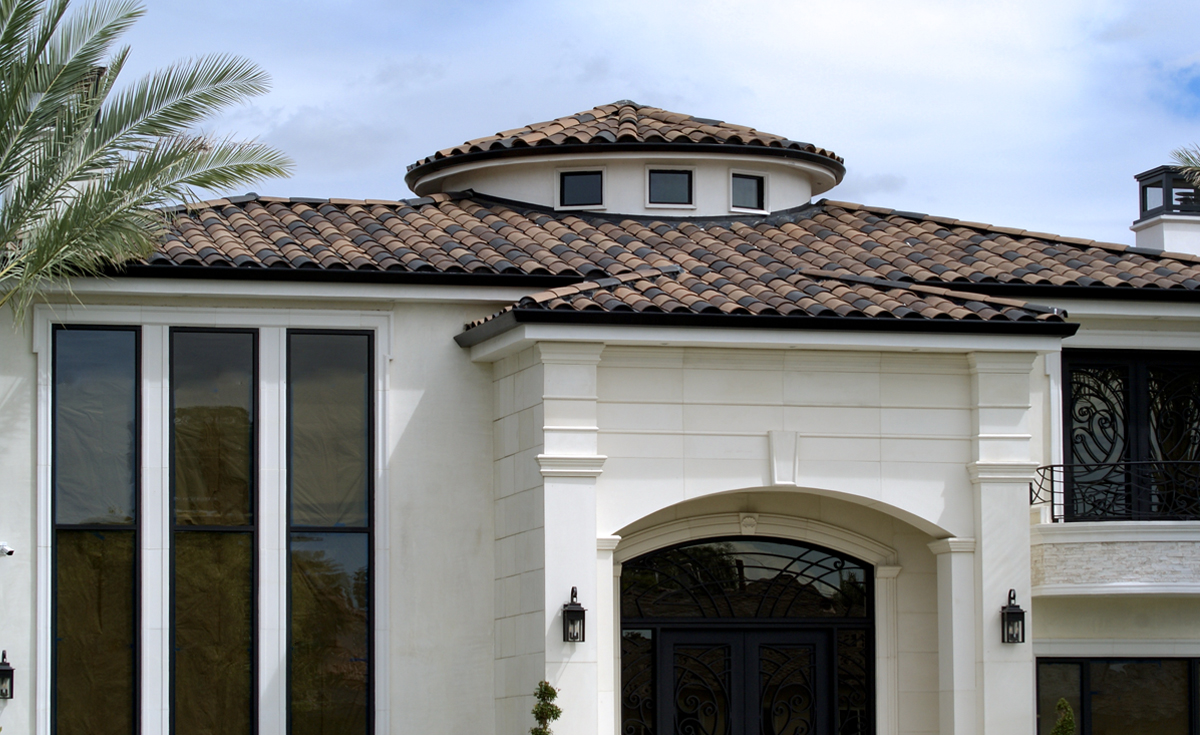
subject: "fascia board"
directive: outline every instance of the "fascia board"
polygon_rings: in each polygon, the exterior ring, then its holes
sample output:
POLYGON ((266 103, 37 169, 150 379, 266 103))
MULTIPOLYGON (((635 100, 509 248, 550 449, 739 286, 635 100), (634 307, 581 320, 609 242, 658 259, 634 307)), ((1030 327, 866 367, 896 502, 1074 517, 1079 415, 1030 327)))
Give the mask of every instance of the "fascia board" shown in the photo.
POLYGON ((524 287, 394 284, 239 281, 191 279, 112 278, 72 279, 68 285, 56 285, 47 289, 45 293, 80 296, 117 296, 261 299, 315 301, 373 301, 398 303, 413 302, 459 303, 478 302, 510 304, 540 289, 524 287))
POLYGON ((518 352, 539 342, 600 342, 610 345, 664 347, 685 347, 749 349, 861 350, 870 351, 963 353, 981 351, 1058 353, 1062 344, 1059 336, 949 334, 858 331, 742 329, 614 325, 519 324, 513 328, 470 348, 472 361, 493 362, 518 352))
POLYGON ((1051 305, 1066 310, 1071 320, 1094 318, 1133 319, 1145 318, 1179 320, 1200 320, 1200 302, 1139 301, 1110 299, 1053 299, 1051 305))

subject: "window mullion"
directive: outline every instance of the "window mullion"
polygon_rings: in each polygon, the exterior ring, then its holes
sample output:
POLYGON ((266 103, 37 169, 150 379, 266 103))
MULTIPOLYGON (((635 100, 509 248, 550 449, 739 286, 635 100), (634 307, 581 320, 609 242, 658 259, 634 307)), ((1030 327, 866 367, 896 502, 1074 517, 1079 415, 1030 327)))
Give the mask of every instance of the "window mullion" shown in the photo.
POLYGON ((140 697, 142 735, 165 735, 170 732, 170 622, 170 462, 168 441, 170 436, 169 345, 168 328, 164 326, 145 326, 142 330, 142 373, 141 490, 141 622, 140 697))
POLYGON ((286 726, 287 578, 286 447, 286 369, 285 330, 281 328, 263 328, 259 334, 259 413, 258 438, 259 484, 257 518, 259 541, 259 567, 258 574, 259 596, 259 735, 284 735, 286 726))

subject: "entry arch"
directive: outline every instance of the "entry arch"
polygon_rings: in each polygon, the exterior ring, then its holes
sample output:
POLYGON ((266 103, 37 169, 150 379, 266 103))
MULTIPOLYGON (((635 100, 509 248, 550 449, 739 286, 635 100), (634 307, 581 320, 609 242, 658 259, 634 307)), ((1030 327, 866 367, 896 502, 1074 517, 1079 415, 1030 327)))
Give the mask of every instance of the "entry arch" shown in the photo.
POLYGON ((601 658, 613 661, 611 686, 612 698, 605 697, 612 708, 615 731, 621 731, 620 692, 621 569, 624 562, 664 548, 721 537, 756 536, 787 540, 824 548, 859 559, 873 567, 875 672, 874 705, 877 734, 892 735, 898 731, 898 712, 897 578, 901 571, 899 555, 894 548, 856 532, 817 520, 772 513, 744 512, 726 512, 690 516, 643 528, 624 536, 616 535, 597 539, 601 568, 612 568, 613 584, 601 609, 601 628, 612 632, 612 637, 602 647, 601 658))

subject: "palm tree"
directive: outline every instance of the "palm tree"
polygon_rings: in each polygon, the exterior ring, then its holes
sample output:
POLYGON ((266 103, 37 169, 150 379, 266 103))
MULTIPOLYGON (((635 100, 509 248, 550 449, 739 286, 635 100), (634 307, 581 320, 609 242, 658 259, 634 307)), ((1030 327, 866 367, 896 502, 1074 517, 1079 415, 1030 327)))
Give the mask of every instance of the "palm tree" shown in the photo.
POLYGON ((1195 187, 1200 188, 1200 146, 1193 144, 1193 145, 1179 148, 1171 153, 1180 172, 1195 187))
POLYGON ((114 44, 145 11, 132 0, 96 0, 67 15, 69 0, 0 0, 0 307, 9 303, 19 324, 35 296, 49 283, 74 275, 97 274, 112 265, 149 254, 169 223, 161 207, 194 199, 196 189, 223 189, 289 173, 293 164, 285 155, 263 144, 194 133, 194 126, 217 112, 266 91, 269 77, 252 62, 233 56, 210 56, 176 63, 117 91, 115 85, 130 50, 114 44))

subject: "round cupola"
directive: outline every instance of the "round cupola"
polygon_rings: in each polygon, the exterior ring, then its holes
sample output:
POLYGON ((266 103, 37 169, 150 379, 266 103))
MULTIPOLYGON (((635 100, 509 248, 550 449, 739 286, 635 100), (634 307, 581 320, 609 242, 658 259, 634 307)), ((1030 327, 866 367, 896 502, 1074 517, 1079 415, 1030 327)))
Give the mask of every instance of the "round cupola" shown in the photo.
POLYGON ((418 196, 469 189, 484 196, 532 204, 563 211, 588 211, 648 217, 721 217, 774 212, 804 205, 842 181, 845 171, 842 158, 816 146, 717 120, 693 117, 623 100, 570 116, 498 133, 441 151, 410 166, 405 181, 418 196))

